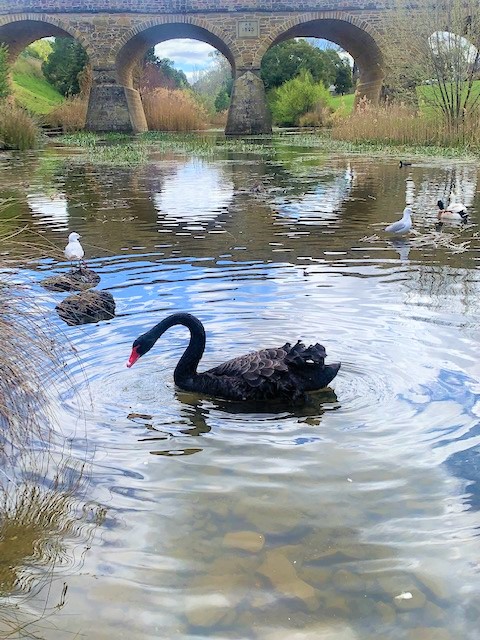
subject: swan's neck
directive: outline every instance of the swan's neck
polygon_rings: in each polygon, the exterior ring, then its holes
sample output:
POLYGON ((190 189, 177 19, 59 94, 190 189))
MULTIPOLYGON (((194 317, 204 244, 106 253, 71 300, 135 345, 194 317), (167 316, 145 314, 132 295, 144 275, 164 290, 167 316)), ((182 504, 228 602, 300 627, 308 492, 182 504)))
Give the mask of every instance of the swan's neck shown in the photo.
POLYGON ((174 378, 176 385, 196 375, 198 364, 204 352, 205 348, 206 339, 204 327, 200 321, 192 315, 185 313, 177 313, 166 318, 150 330, 153 344, 159 339, 168 328, 179 324, 188 328, 190 332, 190 339, 187 347, 180 359, 174 371, 174 378))

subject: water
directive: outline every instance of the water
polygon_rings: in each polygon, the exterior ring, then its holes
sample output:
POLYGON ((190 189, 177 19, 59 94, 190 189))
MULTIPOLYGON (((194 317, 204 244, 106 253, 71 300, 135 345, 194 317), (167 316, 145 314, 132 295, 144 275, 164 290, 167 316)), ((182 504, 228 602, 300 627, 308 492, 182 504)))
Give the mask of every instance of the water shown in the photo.
POLYGON ((172 153, 154 154, 146 167, 100 168, 82 162, 78 155, 53 147, 25 158, 3 156, 0 189, 16 201, 12 225, 29 224, 34 241, 48 244, 47 256, 22 271, 60 331, 65 332, 77 351, 64 350, 69 382, 59 389, 58 427, 79 460, 87 460, 88 480, 80 499, 93 514, 81 525, 63 527, 61 557, 16 553, 17 573, 33 572, 35 586, 19 582, 3 608, 20 607, 16 617, 28 619, 36 633, 54 640, 81 633, 90 639, 127 638, 326 640, 479 638, 480 370, 478 366, 480 209, 476 163, 420 159, 407 169, 398 168, 398 158, 332 155, 282 142, 273 155, 231 153, 210 159, 172 153), (298 340, 325 344, 330 361, 343 361, 331 391, 316 394, 302 407, 245 406, 187 393, 173 387, 173 369, 186 344, 187 330, 173 327, 132 370, 125 367, 134 338, 167 315, 180 309, 198 315, 207 329, 207 347, 200 370, 251 350, 298 340), (118 316, 111 322, 75 327, 63 326, 52 309, 65 294, 45 292, 38 284, 43 277, 68 270, 61 252, 71 229, 80 233, 89 263, 102 277, 100 286, 115 295, 118 316), (469 223, 435 231, 436 201, 447 196, 454 184, 471 212, 469 223), (414 231, 407 239, 388 239, 382 229, 398 217, 406 203, 415 208, 414 231), (39 565, 47 568, 48 580, 39 578, 39 565))

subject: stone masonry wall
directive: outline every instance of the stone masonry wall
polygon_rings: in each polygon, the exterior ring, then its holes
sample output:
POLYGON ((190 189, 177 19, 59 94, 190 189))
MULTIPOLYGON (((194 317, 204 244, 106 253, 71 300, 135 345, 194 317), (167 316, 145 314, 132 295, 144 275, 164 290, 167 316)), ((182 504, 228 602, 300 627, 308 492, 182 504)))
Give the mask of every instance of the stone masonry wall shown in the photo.
POLYGON ((330 10, 338 11, 369 10, 384 9, 388 4, 388 0, 0 0, 0 13, 48 12, 91 13, 101 12, 116 13, 177 13, 232 12, 280 12, 330 10))

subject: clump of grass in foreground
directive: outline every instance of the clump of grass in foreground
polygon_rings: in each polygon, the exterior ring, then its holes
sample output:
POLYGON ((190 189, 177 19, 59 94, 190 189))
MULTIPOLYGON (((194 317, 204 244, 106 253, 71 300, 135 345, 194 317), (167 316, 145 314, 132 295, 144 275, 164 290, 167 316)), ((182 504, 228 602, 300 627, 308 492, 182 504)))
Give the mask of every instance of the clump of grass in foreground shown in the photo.
POLYGON ((29 114, 23 109, 8 101, 0 101, 0 149, 18 150, 22 151, 35 148, 39 144, 40 136, 40 131, 38 126, 29 114))

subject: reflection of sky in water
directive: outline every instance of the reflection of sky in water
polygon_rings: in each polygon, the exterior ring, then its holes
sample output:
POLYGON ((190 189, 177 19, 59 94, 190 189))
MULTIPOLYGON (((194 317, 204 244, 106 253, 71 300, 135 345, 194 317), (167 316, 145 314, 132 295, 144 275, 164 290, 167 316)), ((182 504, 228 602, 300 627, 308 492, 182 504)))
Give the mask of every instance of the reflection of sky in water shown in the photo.
POLYGON ((300 199, 287 202, 278 201, 278 211, 279 215, 293 219, 299 223, 308 225, 330 220, 335 220, 344 200, 351 190, 354 182, 354 174, 349 166, 343 173, 337 176, 330 182, 321 182, 315 186, 314 190, 306 192, 300 199))
POLYGON ((41 226, 47 225, 53 227, 58 230, 63 230, 68 229, 68 202, 65 195, 61 193, 57 193, 50 197, 43 194, 27 195, 28 204, 33 214, 36 225, 41 226))
POLYGON ((226 211, 233 196, 233 183, 227 179, 221 167, 193 159, 179 168, 175 175, 166 177, 162 190, 154 195, 154 203, 159 213, 159 217, 166 221, 178 221, 187 222, 190 229, 203 229, 202 223, 213 221, 217 216, 226 211))
POLYGON ((442 199, 446 207, 449 203, 451 191, 455 194, 454 202, 461 202, 468 208, 472 207, 476 191, 477 179, 477 168, 473 165, 464 165, 458 164, 455 168, 446 171, 443 167, 439 168, 438 175, 429 174, 418 182, 411 172, 406 177, 405 201, 407 205, 412 206, 417 215, 421 217, 437 213, 437 201, 442 199))

